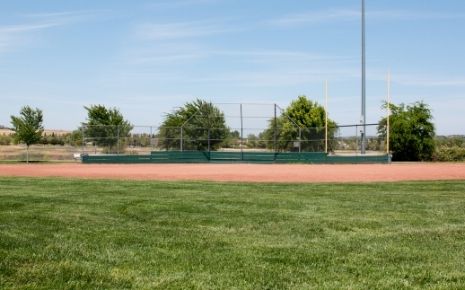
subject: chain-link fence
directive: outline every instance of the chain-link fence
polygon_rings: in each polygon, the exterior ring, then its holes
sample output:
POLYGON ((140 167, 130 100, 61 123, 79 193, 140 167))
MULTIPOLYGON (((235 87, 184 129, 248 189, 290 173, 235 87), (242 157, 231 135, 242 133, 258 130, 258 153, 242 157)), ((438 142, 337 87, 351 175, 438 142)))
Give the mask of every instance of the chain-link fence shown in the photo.
MULTIPOLYGON (((329 123, 328 128, 323 126, 308 128, 299 126, 297 121, 285 115, 285 111, 276 104, 215 104, 223 116, 206 116, 200 115, 194 116, 180 126, 165 126, 161 125, 145 126, 85 126, 73 132, 59 136, 45 136, 43 144, 34 145, 30 147, 30 157, 32 161, 69 160, 77 159, 82 154, 123 154, 134 155, 149 154, 153 151, 212 151, 291 152, 328 152, 329 154, 354 155, 360 154, 361 150, 362 138, 361 132, 365 127, 365 146, 367 154, 385 154, 386 142, 383 137, 378 137, 377 124, 355 125, 337 125, 329 123)), ((21 145, 0 146, 0 160, 25 160, 25 146, 21 145)))
POLYGON ((386 138, 378 133, 378 124, 371 124, 361 125, 358 124, 354 125, 341 125, 337 126, 336 134, 334 136, 331 141, 333 144, 333 152, 340 155, 356 155, 361 154, 362 142, 365 142, 366 154, 386 154, 386 148, 387 142, 386 138), (363 137, 362 132, 366 132, 364 138, 363 137))
MULTIPOLYGON (((327 152, 331 154, 357 154, 361 151, 362 138, 361 131, 363 126, 359 125, 333 126, 329 127, 326 134, 326 127, 302 128, 290 128, 285 126, 273 125, 273 120, 269 120, 270 125, 264 128, 247 128, 243 127, 235 128, 228 127, 224 128, 202 128, 189 126, 177 127, 136 126, 124 136, 118 135, 119 131, 114 128, 101 128, 93 132, 100 132, 100 135, 88 135, 83 132, 81 152, 88 154, 148 154, 152 151, 166 150, 171 151, 252 151, 275 152, 327 152)), ((377 135, 377 124, 368 124, 364 126, 367 132, 364 143, 368 154, 385 154, 386 142, 384 138, 377 135)))
MULTIPOLYGON (((121 135, 122 130, 119 130, 113 126, 102 126, 97 130, 93 130, 91 135, 83 128, 73 134, 51 138, 40 143, 29 147, 30 161, 66 161, 78 159, 80 154, 128 154, 132 155, 149 154, 153 151, 167 150, 174 151, 234 151, 291 152, 325 152, 326 145, 330 154, 349 155, 355 155, 360 154, 361 146, 361 125, 340 126, 328 128, 328 138, 326 143, 325 127, 311 128, 289 128, 268 125, 264 128, 240 128, 206 128, 184 127, 166 128, 162 130, 157 126, 136 126, 125 135, 121 135)), ((376 124, 366 125, 366 146, 367 154, 385 154, 386 143, 384 138, 378 137, 376 124)), ((26 161, 26 148, 24 144, 4 143, 0 148, 0 160, 26 161)), ((274 122, 269 120, 270 125, 274 122)))

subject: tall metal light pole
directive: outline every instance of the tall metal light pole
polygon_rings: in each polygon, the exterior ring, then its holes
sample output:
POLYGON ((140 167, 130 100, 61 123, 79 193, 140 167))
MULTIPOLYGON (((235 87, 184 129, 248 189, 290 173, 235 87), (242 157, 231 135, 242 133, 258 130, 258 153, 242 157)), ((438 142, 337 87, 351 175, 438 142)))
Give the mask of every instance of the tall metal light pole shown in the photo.
POLYGON ((361 119, 360 121, 362 126, 361 135, 361 154, 366 154, 366 52, 365 29, 365 0, 361 0, 362 18, 362 76, 361 99, 361 119))
POLYGON ((390 110, 391 102, 391 73, 389 70, 387 78, 387 113, 386 120, 387 118, 386 131, 386 152, 389 156, 390 152, 390 120, 391 108, 390 110))
POLYGON ((328 151, 328 81, 325 81, 325 152, 327 155, 328 151))

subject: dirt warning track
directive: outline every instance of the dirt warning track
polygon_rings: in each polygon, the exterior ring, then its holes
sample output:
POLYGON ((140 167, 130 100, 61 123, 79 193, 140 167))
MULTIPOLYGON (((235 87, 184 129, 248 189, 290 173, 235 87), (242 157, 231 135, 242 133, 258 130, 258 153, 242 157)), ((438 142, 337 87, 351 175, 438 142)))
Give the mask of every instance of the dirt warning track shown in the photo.
POLYGON ((380 165, 270 165, 244 164, 140 164, 110 165, 70 163, 63 164, 0 164, 0 176, 45 177, 55 177, 101 179, 150 180, 167 180, 171 181, 182 180, 249 182, 276 182, 305 183, 328 182, 334 183, 347 182, 380 182, 434 180, 465 180, 465 163, 415 163, 380 165))

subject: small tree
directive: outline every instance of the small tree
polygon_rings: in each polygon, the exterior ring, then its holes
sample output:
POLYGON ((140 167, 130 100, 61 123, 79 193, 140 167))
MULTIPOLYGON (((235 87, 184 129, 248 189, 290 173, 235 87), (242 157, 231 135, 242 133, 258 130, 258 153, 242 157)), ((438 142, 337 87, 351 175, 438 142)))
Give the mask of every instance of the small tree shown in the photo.
MULTIPOLYGON (((390 147, 392 151, 394 161, 428 161, 432 159, 435 149, 435 128, 432 122, 433 118, 429 106, 422 102, 418 102, 407 106, 403 104, 398 105, 390 104, 391 111, 390 120, 390 147)), ((379 123, 378 128, 378 133, 382 138, 386 139, 387 126, 387 122, 386 118, 382 118, 379 123)))
POLYGON ((230 131, 225 122, 224 113, 211 103, 203 100, 197 99, 196 101, 187 103, 182 107, 173 112, 166 115, 165 119, 159 129, 159 136, 162 140, 161 145, 163 149, 177 149, 181 148, 181 138, 183 141, 183 149, 192 150, 216 150, 221 147, 230 135, 230 131))
MULTIPOLYGON (((300 146, 303 151, 324 151, 325 129, 325 109, 317 103, 310 100, 305 96, 300 96, 292 102, 276 120, 273 117, 268 127, 263 133, 263 137, 267 140, 267 148, 274 148, 274 138, 277 142, 275 150, 295 150, 294 146, 294 142, 299 141, 301 142, 300 146)), ((334 145, 332 141, 336 131, 336 124, 333 120, 328 120, 328 127, 329 151, 333 150, 334 145)))
POLYGON ((82 123, 81 131, 84 133, 85 137, 90 137, 94 144, 104 147, 109 153, 115 153, 119 152, 119 146, 125 144, 119 141, 122 139, 128 137, 133 127, 116 108, 107 108, 102 105, 93 105, 89 107, 83 107, 87 110, 88 116, 86 122, 82 123))
POLYGON ((43 122, 43 115, 41 110, 37 109, 33 109, 28 106, 24 106, 20 112, 20 116, 11 116, 11 123, 13 127, 15 141, 19 143, 22 142, 26 144, 26 158, 28 164, 29 162, 29 149, 30 145, 37 143, 41 140, 44 129, 42 124, 43 122))

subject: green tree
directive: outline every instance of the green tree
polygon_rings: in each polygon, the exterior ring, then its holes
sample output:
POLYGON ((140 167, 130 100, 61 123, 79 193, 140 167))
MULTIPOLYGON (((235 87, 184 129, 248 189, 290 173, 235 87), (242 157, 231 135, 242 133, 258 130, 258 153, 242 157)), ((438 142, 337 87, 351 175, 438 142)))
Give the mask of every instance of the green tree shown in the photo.
POLYGON ((28 106, 24 106, 20 112, 20 116, 11 116, 11 123, 13 127, 15 141, 19 143, 22 142, 26 144, 26 158, 28 164, 29 162, 29 149, 30 145, 37 143, 41 140, 44 129, 42 124, 43 122, 43 115, 42 111, 38 109, 34 109, 28 106))
MULTIPOLYGON (((284 110, 280 116, 275 119, 270 120, 269 126, 263 133, 263 138, 267 140, 267 148, 274 148, 274 139, 276 136, 276 149, 280 151, 288 151, 297 150, 294 143, 300 141, 300 147, 302 151, 314 152, 317 151, 324 151, 325 147, 325 109, 317 103, 310 100, 305 96, 300 96, 295 100, 284 110)), ((336 132, 336 123, 329 119, 328 124, 329 151, 334 150, 334 136, 336 132)))
POLYGON ((262 134, 264 133, 260 133, 258 136, 254 134, 250 134, 247 136, 246 143, 247 148, 260 149, 265 149, 266 147, 266 143, 262 140, 261 139, 263 138, 262 134))
MULTIPOLYGON (((392 159, 395 161, 427 161, 432 160, 433 154, 435 150, 435 127, 432 121, 433 117, 430 109, 428 105, 422 102, 418 102, 407 106, 403 104, 398 105, 390 104, 391 111, 390 120, 390 149, 392 152, 392 159)), ((382 118, 379 123, 378 128, 378 135, 386 140, 387 136, 387 118, 382 118)))
POLYGON ((82 129, 78 129, 73 131, 72 132, 65 135, 65 143, 70 145, 73 146, 82 146, 83 144, 83 132, 80 130, 82 129))
POLYGON ((129 137, 130 133, 133 128, 129 121, 125 120, 123 116, 117 108, 107 108, 102 105, 92 105, 89 107, 84 107, 87 111, 87 118, 86 122, 83 122, 81 129, 85 138, 91 141, 98 146, 101 146, 105 148, 106 152, 111 153, 119 153, 121 148, 125 146, 125 139, 129 137))
POLYGON ((168 150, 181 148, 181 136, 183 141, 182 146, 184 150, 216 150, 220 148, 225 141, 230 136, 230 132, 225 122, 224 113, 211 103, 203 100, 198 99, 195 101, 186 103, 184 106, 176 110, 172 113, 167 114, 162 124, 159 129, 159 136, 162 149, 168 150))

